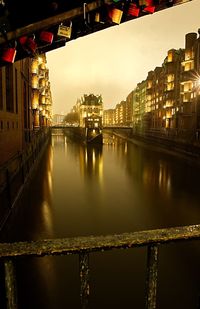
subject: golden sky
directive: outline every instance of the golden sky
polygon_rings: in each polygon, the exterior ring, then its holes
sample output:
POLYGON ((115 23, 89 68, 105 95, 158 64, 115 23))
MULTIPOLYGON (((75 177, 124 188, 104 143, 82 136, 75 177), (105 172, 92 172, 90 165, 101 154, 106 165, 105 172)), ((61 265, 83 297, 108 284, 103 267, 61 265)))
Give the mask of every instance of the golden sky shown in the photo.
POLYGON ((192 1, 163 10, 150 15, 129 21, 77 39, 69 41, 66 46, 47 53, 47 65, 49 69, 50 78, 53 101, 53 113, 67 113, 83 94, 101 94, 103 99, 104 109, 114 108, 116 104, 126 99, 127 95, 132 91, 139 82, 146 79, 148 71, 153 70, 157 66, 161 66, 166 56, 169 49, 174 48, 178 49, 185 47, 185 34, 191 32, 197 32, 200 27, 200 0, 192 0, 192 1))

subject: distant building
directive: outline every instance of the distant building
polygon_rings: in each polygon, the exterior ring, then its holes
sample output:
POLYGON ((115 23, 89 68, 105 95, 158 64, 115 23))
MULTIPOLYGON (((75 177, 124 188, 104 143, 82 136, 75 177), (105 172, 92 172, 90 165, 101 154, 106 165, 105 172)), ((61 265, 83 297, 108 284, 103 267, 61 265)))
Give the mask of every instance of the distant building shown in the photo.
POLYGON ((60 114, 55 114, 54 113, 53 118, 52 124, 55 125, 63 125, 63 122, 66 115, 60 114))
POLYGON ((185 49, 170 49, 166 57, 163 62, 161 67, 157 67, 153 70, 148 72, 146 80, 139 82, 127 97, 126 101, 116 104, 115 109, 104 110, 104 125, 133 126, 133 132, 140 134, 145 134, 146 132, 157 135, 164 134, 169 138, 169 136, 191 141, 200 140, 200 28, 197 33, 188 33, 185 37, 185 49), (115 114, 115 120, 113 120, 112 114, 115 114))
POLYGON ((115 109, 106 109, 108 110, 104 110, 103 113, 103 125, 106 126, 114 126, 115 124, 115 109))
POLYGON ((79 102, 79 111, 80 127, 85 127, 86 123, 86 118, 88 122, 91 116, 91 119, 94 119, 96 115, 97 122, 101 120, 101 123, 97 125, 100 126, 102 126, 103 108, 103 103, 101 95, 96 95, 92 94, 88 95, 84 94, 83 98, 82 96, 79 102))

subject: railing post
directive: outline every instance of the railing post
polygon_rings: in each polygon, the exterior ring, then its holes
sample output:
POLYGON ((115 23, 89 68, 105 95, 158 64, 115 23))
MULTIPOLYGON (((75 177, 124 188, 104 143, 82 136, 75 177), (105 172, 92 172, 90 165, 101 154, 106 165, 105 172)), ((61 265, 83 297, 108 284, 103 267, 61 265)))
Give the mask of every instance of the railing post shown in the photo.
POLYGON ((145 304, 145 309, 156 309, 156 303, 157 289, 157 285, 158 265, 158 245, 154 245, 156 244, 152 245, 149 245, 148 247, 147 260, 147 272, 146 285, 145 304))
POLYGON ((7 309, 17 309, 17 291, 16 282, 15 271, 14 266, 12 260, 6 260, 4 261, 5 275, 5 283, 6 297, 7 309))
POLYGON ((89 307, 89 267, 89 254, 87 253, 80 253, 79 256, 79 266, 80 284, 80 293, 81 309, 88 309, 89 307))

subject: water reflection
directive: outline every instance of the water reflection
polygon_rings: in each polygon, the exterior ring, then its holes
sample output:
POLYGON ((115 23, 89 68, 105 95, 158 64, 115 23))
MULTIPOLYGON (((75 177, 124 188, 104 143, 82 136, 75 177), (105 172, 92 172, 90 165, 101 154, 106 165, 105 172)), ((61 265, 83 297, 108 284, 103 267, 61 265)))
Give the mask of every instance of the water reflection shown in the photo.
POLYGON ((9 238, 10 241, 21 240, 33 240, 45 237, 49 237, 50 238, 54 237, 53 209, 52 206, 52 183, 53 157, 53 153, 51 145, 49 145, 45 152, 41 162, 40 163, 40 167, 34 175, 33 182, 29 184, 21 199, 18 202, 16 206, 13 210, 12 214, 9 218, 9 221, 2 233, 2 237, 9 238), (17 217, 17 226, 15 223, 17 217))
POLYGON ((79 154, 81 175, 87 180, 88 179, 92 180, 97 181, 101 184, 103 183, 103 164, 102 149, 102 145, 81 145, 79 149, 80 153, 79 154))
MULTIPOLYGON (((126 141, 119 137, 104 134, 104 146, 88 146, 77 143, 59 132, 52 136, 52 142, 48 149, 37 174, 18 210, 20 209, 16 217, 12 222, 12 232, 7 239, 17 240, 82 236, 87 235, 114 234, 163 227, 200 223, 200 209, 199 170, 191 166, 178 158, 174 158, 160 152, 155 152, 126 141)), ((143 308, 143 292, 145 276, 146 249, 125 251, 91 254, 91 266, 92 286, 91 293, 93 308, 97 309, 110 307, 121 308, 143 308)), ((80 308, 73 301, 78 302, 78 264, 64 256, 62 260, 53 258, 44 258, 41 262, 34 260, 28 265, 22 263, 21 268, 25 267, 21 282, 22 287, 30 286, 30 296, 32 290, 33 305, 30 300, 25 300, 24 308, 80 308), (38 290, 45 291, 45 297, 42 292, 38 298, 33 298, 38 286, 38 290), (27 274, 31 274, 32 287, 27 274)), ((166 289, 169 297, 166 304, 159 299, 159 307, 164 309, 177 308, 188 309, 197 302, 199 274, 198 267, 200 255, 200 247, 192 243, 188 249, 177 245, 161 250, 161 260, 159 278, 161 282, 159 294, 164 300, 166 289)))
MULTIPOLYGON (((16 206, 12 215, 10 216, 8 224, 3 231, 1 235, 1 241, 16 241, 35 240, 55 237, 54 230, 54 225, 52 201, 52 188, 53 152, 52 146, 49 145, 40 164, 39 170, 35 173, 33 181, 27 189, 21 199, 16 206)), ((16 261, 16 267, 18 282, 18 292, 19 308, 26 309, 45 308, 46 304, 49 304, 47 308, 51 308, 50 304, 54 302, 56 298, 53 294, 59 281, 57 277, 55 259, 52 257, 44 257, 42 258, 31 258, 27 259, 23 258, 16 261), (32 297, 36 294, 37 298, 32 297), (33 284, 35 282, 38 284, 33 284)))
POLYGON ((41 211, 44 227, 44 228, 49 236, 49 237, 53 237, 54 235, 53 222, 52 203, 51 204, 52 198, 52 179, 53 159, 53 154, 52 147, 49 147, 48 155, 48 159, 46 161, 46 176, 42 184, 43 190, 43 200, 41 204, 41 211))

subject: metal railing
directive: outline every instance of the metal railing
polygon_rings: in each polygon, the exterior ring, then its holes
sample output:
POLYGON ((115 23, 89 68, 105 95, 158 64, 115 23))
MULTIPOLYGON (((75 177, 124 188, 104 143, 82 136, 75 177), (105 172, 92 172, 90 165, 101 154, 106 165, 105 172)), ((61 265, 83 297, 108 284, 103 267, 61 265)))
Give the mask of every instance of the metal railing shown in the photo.
POLYGON ((141 246, 146 247, 148 252, 147 257, 145 297, 145 309, 157 309, 157 280, 158 274, 159 246, 162 244, 166 244, 172 242, 191 240, 200 240, 200 225, 192 225, 186 226, 151 230, 129 233, 125 233, 117 235, 80 237, 57 239, 52 239, 11 243, 0 243, 0 260, 4 263, 5 275, 5 285, 7 304, 7 308, 12 309, 17 309, 17 288, 14 265, 14 259, 17 259, 21 257, 38 257, 58 255, 79 254, 79 260, 80 294, 80 300, 81 308, 84 309, 89 308, 89 299, 90 289, 89 274, 90 270, 89 265, 89 255, 93 252, 103 251, 117 249, 128 249, 141 246))

